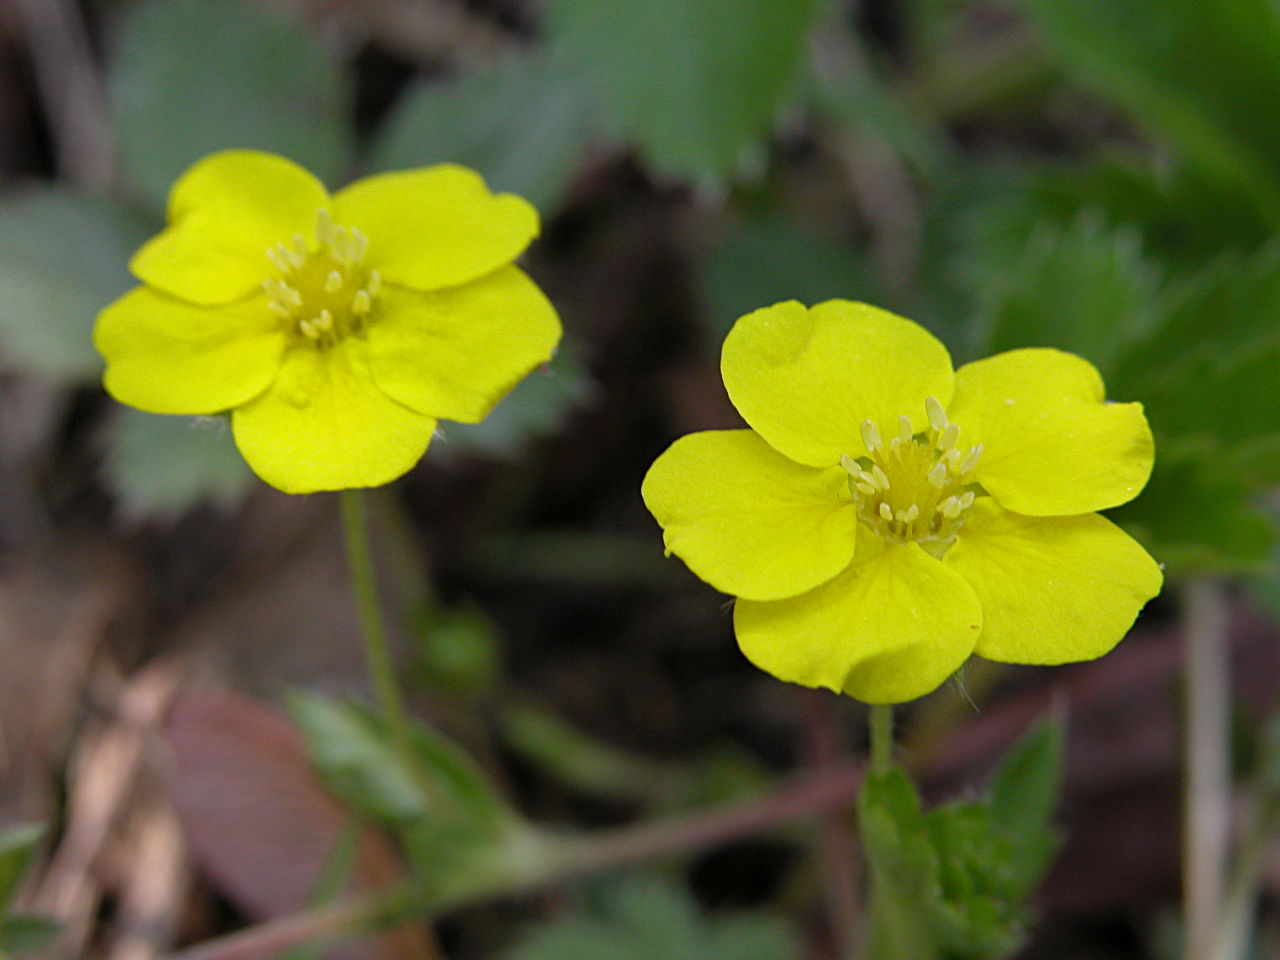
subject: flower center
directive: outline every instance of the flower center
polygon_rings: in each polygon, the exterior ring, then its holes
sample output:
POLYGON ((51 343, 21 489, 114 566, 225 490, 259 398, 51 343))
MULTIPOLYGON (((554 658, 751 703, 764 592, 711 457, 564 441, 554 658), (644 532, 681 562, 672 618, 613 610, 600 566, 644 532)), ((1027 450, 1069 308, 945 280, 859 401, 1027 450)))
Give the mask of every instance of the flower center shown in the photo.
POLYGON ((884 442, 878 427, 871 419, 863 422, 859 431, 870 455, 856 460, 846 455, 840 461, 850 476, 850 486, 861 520, 883 537, 898 542, 917 542, 939 555, 952 543, 977 495, 971 478, 982 452, 982 444, 964 449, 959 444, 960 427, 948 421, 940 403, 932 396, 924 402, 930 427, 920 436, 914 434, 909 416, 899 416, 897 435, 884 442))
POLYGON ((363 266, 368 240, 359 230, 335 225, 326 209, 318 210, 314 239, 310 241, 300 234, 295 234, 290 244, 278 243, 267 250, 267 256, 278 273, 264 279, 262 285, 269 298, 269 306, 295 341, 323 348, 331 346, 349 335, 361 332, 370 322, 381 283, 380 274, 363 266))

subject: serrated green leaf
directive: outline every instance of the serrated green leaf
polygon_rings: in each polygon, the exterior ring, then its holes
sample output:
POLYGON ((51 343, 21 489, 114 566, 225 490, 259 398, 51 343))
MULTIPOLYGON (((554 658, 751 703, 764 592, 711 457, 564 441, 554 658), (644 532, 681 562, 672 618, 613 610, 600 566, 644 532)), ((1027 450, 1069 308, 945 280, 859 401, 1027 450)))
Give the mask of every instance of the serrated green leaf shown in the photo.
POLYGON ((61 927, 56 921, 42 916, 27 914, 18 914, 0 918, 0 957, 20 956, 39 950, 45 946, 59 934, 61 927))
POLYGON ((1125 344, 1136 342, 1152 323, 1153 302, 1159 285, 1159 273, 1143 256, 1140 237, 1134 229, 1109 227, 1098 211, 1085 211, 1067 226, 1040 221, 1022 241, 1020 254, 1006 269, 983 278, 986 295, 980 315, 988 353, 1030 346, 1052 346, 1085 356, 1107 373, 1125 344))
POLYGON ((548 9, 552 38, 588 70, 592 81, 600 84, 607 122, 619 133, 637 142, 643 154, 658 170, 708 184, 722 184, 758 145, 795 76, 817 0, 651 0, 641 3, 630 0, 551 0, 548 9))
POLYGON ((109 76, 123 175, 128 186, 160 210, 173 182, 192 162, 210 153, 227 148, 252 148, 281 153, 332 183, 351 154, 347 93, 335 58, 295 26, 268 14, 261 5, 240 0, 142 0, 127 9, 119 25, 109 76))
POLYGON ((17 892, 18 886, 44 834, 44 827, 38 824, 23 824, 7 828, 0 835, 0 914, 6 909, 17 892))
POLYGON ((570 349, 563 346, 546 367, 532 371, 479 423, 467 424, 449 422, 441 426, 442 437, 432 449, 437 458, 477 456, 508 460, 519 457, 531 442, 555 433, 572 413, 584 405, 595 393, 595 385, 570 349))
POLYGON ((129 258, 148 232, 123 206, 106 197, 82 195, 58 188, 45 188, 7 196, 0 210, 0 287, 5 293, 0 309, 0 348, 9 361, 66 384, 98 378, 103 364, 93 347, 92 332, 97 312, 133 285, 127 269, 129 258))
POLYGON ((809 305, 833 298, 882 302, 881 289, 862 258, 848 243, 810 231, 778 214, 767 214, 733 224, 711 248, 703 270, 703 294, 711 315, 706 339, 717 348, 738 317, 761 307, 792 298, 809 305))
POLYGON ((255 477, 236 448, 225 417, 162 416, 122 407, 106 430, 103 470, 118 498, 121 512, 129 518, 170 519, 203 502, 229 506, 247 493, 255 477))
POLYGON ((369 167, 376 172, 448 161, 464 164, 482 173, 491 188, 520 194, 546 213, 557 208, 581 154, 593 111, 592 100, 579 82, 559 61, 542 53, 511 58, 447 81, 420 81, 408 90, 394 109, 369 156, 369 167))
POLYGON ((1126 106, 1142 124, 1173 141, 1187 160, 1205 174, 1245 195, 1272 224, 1280 222, 1280 118, 1256 92, 1280 87, 1280 13, 1272 0, 1079 0, 1068 4, 1052 0, 1019 0, 1081 82, 1126 106))
POLYGON ((799 954, 796 938, 780 923, 759 915, 700 916, 695 902, 684 888, 656 877, 634 876, 606 887, 597 904, 557 918, 534 929, 506 956, 506 960, 691 960, 787 960, 799 954))

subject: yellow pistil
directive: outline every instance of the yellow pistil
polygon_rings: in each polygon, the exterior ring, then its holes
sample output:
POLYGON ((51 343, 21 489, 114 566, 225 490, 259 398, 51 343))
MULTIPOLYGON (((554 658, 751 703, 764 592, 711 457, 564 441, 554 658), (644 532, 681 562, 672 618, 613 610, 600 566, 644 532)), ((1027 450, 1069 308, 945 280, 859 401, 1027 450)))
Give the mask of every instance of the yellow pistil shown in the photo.
POLYGON ((850 486, 861 521, 885 538, 897 542, 915 542, 940 555, 953 541, 976 497, 972 474, 982 454, 982 445, 966 448, 959 446, 960 426, 949 422, 941 405, 934 397, 926 398, 925 406, 929 427, 917 436, 908 415, 899 416, 897 433, 885 443, 877 424, 868 419, 859 428, 868 456, 858 459, 845 455, 841 462, 850 476, 850 486))
POLYGON ((317 222, 313 242, 296 233, 289 244, 277 243, 265 252, 278 274, 264 278, 262 286, 269 299, 269 306, 294 341, 326 348, 350 335, 362 332, 372 317, 381 283, 379 272, 365 268, 364 259, 368 244, 367 238, 357 229, 335 225, 326 209, 317 211, 317 222))

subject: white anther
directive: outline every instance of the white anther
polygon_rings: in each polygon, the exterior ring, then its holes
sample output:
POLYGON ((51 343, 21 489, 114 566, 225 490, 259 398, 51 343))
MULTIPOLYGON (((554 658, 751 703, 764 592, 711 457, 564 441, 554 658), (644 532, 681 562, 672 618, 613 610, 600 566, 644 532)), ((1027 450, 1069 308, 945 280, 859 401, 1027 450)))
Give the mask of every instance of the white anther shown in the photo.
POLYGON ((874 496, 877 492, 877 488, 874 486, 865 482, 857 482, 855 486, 857 490, 866 496, 874 496))
POLYGON ((357 315, 363 315, 369 313, 372 307, 372 300, 367 290, 361 289, 356 292, 352 298, 351 307, 352 312, 357 315))
POLYGON ((871 470, 872 478, 876 486, 883 490, 887 491, 890 487, 890 483, 889 479, 881 467, 877 464, 873 464, 871 470))
POLYGON ((928 482, 940 489, 945 486, 950 473, 946 464, 940 461, 934 464, 927 474, 927 478, 928 482))
POLYGON ((268 307, 273 313, 282 318, 286 319, 292 317, 293 313, 289 307, 275 299, 268 301, 268 307))
POLYGON ((910 524, 918 518, 920 512, 917 504, 912 504, 908 509, 897 511, 897 517, 898 521, 904 524, 910 524))
POLYGON ((957 465, 962 456, 962 452, 957 447, 953 447, 945 452, 940 458, 939 461, 947 464, 948 468, 953 471, 957 471, 957 465))
POLYGON ((972 506, 975 500, 975 493, 969 490, 960 496, 960 503, 962 508, 966 510, 972 506))
POLYGON ((321 310, 317 317, 313 321, 317 328, 325 332, 330 331, 333 327, 333 315, 327 308, 321 310))
POLYGON ((305 260, 310 251, 308 243, 305 237, 299 233, 295 233, 292 237, 292 248, 287 251, 297 258, 296 263, 300 266, 305 260))
POLYGON ((955 424, 948 424, 943 430, 938 439, 937 446, 940 451, 947 452, 955 448, 958 442, 960 430, 959 426, 955 424))
POLYGON ((930 424, 935 431, 942 432, 948 425, 948 420, 941 404, 934 396, 928 396, 925 401, 925 407, 928 419, 930 424))
POLYGON ((351 236, 351 243, 353 250, 353 259, 358 261, 364 257, 368 247, 368 239, 358 228, 351 228, 350 232, 351 236))
POLYGON ((860 465, 850 455, 842 454, 840 460, 840 464, 851 476, 856 478, 860 476, 862 472, 860 465))
POLYGON ((299 328, 304 335, 310 339, 315 340, 321 336, 321 332, 317 330, 312 321, 305 319, 299 322, 299 328))
POLYGON ((881 502, 879 505, 879 515, 886 521, 891 522, 894 520, 894 516, 892 508, 886 502, 881 502))
POLYGON ((939 505, 938 510, 946 519, 956 519, 964 509, 960 497, 952 496, 945 500, 939 505))
POLYGON ((331 294, 336 292, 341 289, 345 282, 342 274, 336 270, 331 270, 327 276, 324 285, 324 291, 331 294))
POLYGON ((283 273, 288 273, 296 266, 289 254, 281 245, 276 244, 266 249, 266 255, 276 269, 283 273))
POLYGON ((980 459, 984 448, 982 444, 979 444, 969 450, 959 468, 960 475, 967 475, 975 468, 980 459))
POLYGON ((364 288, 369 294, 371 298, 377 296, 381 288, 382 280, 380 273, 376 270, 371 270, 364 288))
POLYGON ((868 451, 873 454, 881 448, 882 444, 881 436, 877 425, 869 419, 863 421, 860 427, 860 433, 864 443, 868 451))
POLYGON ((321 245, 328 244, 332 238, 334 229, 332 218, 328 210, 324 208, 317 209, 316 224, 316 236, 321 245))
POLYGON ((903 445, 908 444, 912 439, 914 431, 910 418, 905 415, 899 415, 898 420, 898 438, 903 445))

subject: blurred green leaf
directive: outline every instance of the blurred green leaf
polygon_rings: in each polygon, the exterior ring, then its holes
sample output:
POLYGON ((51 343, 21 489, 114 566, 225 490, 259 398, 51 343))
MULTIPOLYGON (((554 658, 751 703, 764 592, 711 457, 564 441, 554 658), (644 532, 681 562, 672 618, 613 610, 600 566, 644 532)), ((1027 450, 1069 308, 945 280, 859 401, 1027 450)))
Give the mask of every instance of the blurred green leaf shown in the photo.
POLYGON ((1007 268, 983 278, 985 291, 978 321, 985 334, 985 354, 1029 346, 1052 346, 1086 356, 1106 374, 1125 345, 1137 341, 1150 326, 1159 277, 1155 268, 1143 257, 1140 235, 1132 229, 1109 227, 1098 211, 1086 211, 1064 227, 1041 221, 1023 239, 1020 252, 1007 268))
POLYGON ((414 674, 416 679, 427 687, 473 696, 492 690, 498 678, 500 667, 499 640, 495 624, 477 604, 469 603, 449 608, 441 608, 432 604, 412 618, 411 626, 418 642, 415 647, 414 674))
POLYGON ((1172 141, 1187 160, 1206 175, 1246 196, 1273 225, 1280 221, 1280 117, 1268 98, 1257 93, 1280 88, 1280 10, 1272 0, 1074 0, 1017 0, 1029 12, 1079 81, 1121 103, 1143 124, 1172 141))
POLYGON ((660 171, 715 185, 730 177, 765 134, 790 84, 794 81, 817 0, 650 0, 642 3, 631 0, 549 0, 548 9, 552 38, 586 67, 601 89, 608 122, 622 135, 636 140, 646 158, 660 171))
POLYGON ((738 318, 756 309, 785 300, 796 299, 808 306, 834 297, 882 303, 881 291, 865 261, 849 243, 808 231, 795 222, 774 212, 733 224, 713 246, 706 261, 703 274, 703 294, 711 315, 707 341, 716 349, 738 318))
POLYGON ((48 944, 60 931, 60 925, 53 920, 45 917, 27 914, 19 914, 0 918, 0 957, 19 956, 39 950, 48 944))
POLYGON ((458 746, 424 725, 413 724, 409 758, 403 753, 384 720, 358 705, 333 701, 299 691, 290 697, 289 709, 303 737, 310 760, 328 788, 354 811, 397 831, 411 865, 424 880, 464 888, 474 870, 489 871, 512 835, 515 819, 470 757, 458 746))
POLYGON ((123 515, 132 518, 172 518, 206 500, 227 507, 247 493, 255 477, 236 449, 226 417, 163 416, 122 407, 106 429, 103 471, 115 492, 123 515))
POLYGON ((22 877, 28 867, 35 852, 44 835, 44 827, 38 824, 23 824, 7 828, 0 835, 0 913, 4 912, 15 896, 22 877))
POLYGON ((70 383, 99 377, 103 364, 92 346, 92 331, 97 312, 133 285, 126 266, 135 248, 143 242, 147 231, 119 204, 105 197, 78 195, 62 189, 45 188, 7 197, 0 211, 0 289, 5 290, 0 312, 0 347, 12 362, 51 378, 70 383))
POLYGON ((506 954, 506 960, 714 960, 784 960, 799 956, 799 944, 784 926, 759 914, 709 918, 700 917, 695 901, 684 888, 655 877, 633 876, 606 889, 596 905, 562 916, 531 931, 520 944, 506 954))
POLYGON ((518 56, 465 74, 451 81, 423 80, 411 87, 397 104, 368 158, 374 171, 404 168, 446 161, 468 165, 483 174, 491 188, 521 194, 545 213, 557 208, 583 150, 594 106, 580 82, 554 58, 542 53, 518 56))
POLYGON ((1001 867, 1010 884, 1001 892, 1010 899, 1026 897, 1043 877, 1059 847, 1059 837, 1051 825, 1059 796, 1063 761, 1064 735, 1061 723, 1051 719, 1036 724, 1005 754, 989 788, 992 827, 1003 839, 1001 867))
POLYGON ((442 436, 432 448, 437 458, 480 456, 509 460, 520 457, 530 442, 554 434, 574 411, 587 403, 594 393, 595 386, 570 349, 564 345, 545 368, 533 370, 483 420, 476 424, 446 423, 441 426, 442 436))
POLYGON ((1157 445, 1157 466, 1146 488, 1136 500, 1108 512, 1108 516, 1134 534, 1173 577, 1207 573, 1234 574, 1264 571, 1269 567, 1276 531, 1273 524, 1252 502, 1253 492, 1228 470, 1216 469, 1212 449, 1202 442, 1168 440, 1157 445))
POLYGON ((261 149, 283 154, 332 184, 350 155, 347 93, 337 61, 298 27, 268 14, 261 5, 243 0, 141 0, 127 9, 119 24, 109 78, 114 107, 122 171, 127 184, 158 209, 162 209, 171 184, 190 164, 207 154, 229 148, 261 149))

